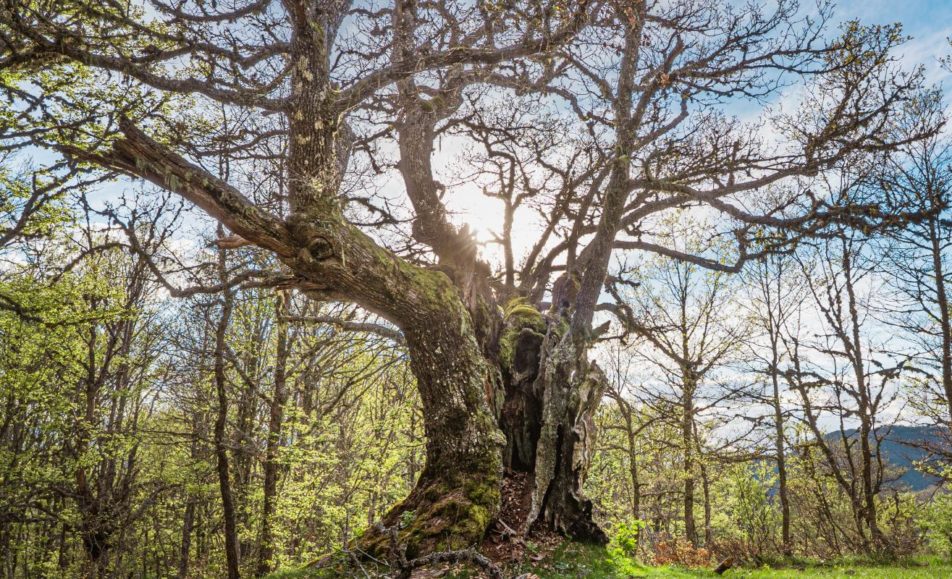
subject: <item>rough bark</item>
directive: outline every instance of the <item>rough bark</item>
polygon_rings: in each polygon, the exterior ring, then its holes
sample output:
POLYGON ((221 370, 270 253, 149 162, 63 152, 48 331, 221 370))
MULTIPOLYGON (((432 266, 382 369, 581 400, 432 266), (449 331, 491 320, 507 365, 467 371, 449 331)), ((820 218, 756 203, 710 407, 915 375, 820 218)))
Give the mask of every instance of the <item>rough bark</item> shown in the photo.
MULTIPOLYGON (((403 328, 423 406, 424 426, 427 441, 426 463, 413 491, 383 518, 384 527, 400 527, 399 540, 407 546, 408 557, 436 550, 460 549, 478 544, 498 512, 502 477, 502 453, 503 439, 492 410, 497 397, 498 371, 487 361, 477 340, 471 317, 458 291, 444 273, 416 268, 397 260, 392 262, 398 268, 377 287, 372 297, 390 305, 399 304, 395 316, 403 328)), ((361 540, 367 548, 381 552, 387 548, 387 536, 376 530, 369 530, 361 540)))
POLYGON ((584 497, 581 489, 590 463, 595 441, 595 431, 592 417, 604 391, 605 379, 598 367, 588 360, 584 342, 571 331, 563 335, 550 331, 545 356, 543 370, 540 376, 543 395, 543 420, 536 452, 535 481, 530 520, 539 520, 549 529, 562 532, 577 539, 605 543, 608 539, 592 519, 592 503, 584 497))
MULTIPOLYGON (((384 526, 400 525, 400 538, 411 555, 439 549, 468 547, 479 543, 499 509, 505 439, 500 429, 500 422, 523 456, 513 469, 530 468, 536 475, 531 525, 538 523, 576 537, 604 541, 604 535, 591 520, 591 505, 580 493, 593 442, 592 414, 600 398, 603 380, 597 366, 587 361, 588 327, 611 252, 610 240, 617 228, 625 192, 622 174, 615 179, 611 207, 600 229, 598 250, 585 255, 585 307, 573 306, 574 318, 554 312, 545 321, 544 340, 537 340, 539 367, 532 379, 507 387, 532 416, 519 433, 498 414, 507 400, 503 388, 499 333, 502 320, 489 288, 489 270, 457 236, 450 240, 438 270, 410 264, 379 245, 344 218, 337 194, 340 176, 336 148, 340 110, 321 100, 330 96, 314 89, 326 73, 326 55, 307 51, 315 41, 306 21, 297 32, 300 46, 292 45, 293 56, 289 164, 291 216, 285 221, 258 208, 233 187, 161 145, 128 122, 122 124, 124 138, 117 140, 109 157, 86 155, 90 160, 144 178, 193 202, 247 241, 270 250, 295 274, 294 286, 317 300, 348 300, 382 316, 402 329, 422 403, 428 456, 414 491, 383 518, 384 526)), ((370 551, 386 546, 382 536, 371 530, 358 540, 370 551)))
MULTIPOLYGON (((413 265, 380 246, 342 216, 340 207, 330 198, 336 193, 333 170, 313 166, 312 178, 299 177, 291 182, 296 205, 308 208, 282 222, 254 207, 241 193, 151 139, 129 123, 124 125, 125 138, 115 144, 115 166, 175 191, 217 217, 243 238, 272 250, 296 276, 295 286, 317 300, 342 300, 354 302, 394 323, 403 331, 422 402, 428 459, 414 491, 383 518, 388 526, 403 521, 400 539, 419 552, 448 547, 467 547, 478 543, 498 510, 502 471, 502 437, 493 409, 502 402, 498 369, 486 354, 493 346, 493 307, 482 299, 484 288, 474 282, 465 302, 461 290, 444 272, 413 265)), ((371 530, 360 540, 370 549, 380 542, 371 530)), ((317 121, 306 117, 300 121, 303 130, 317 121)), ((307 168, 300 160, 299 171, 307 168)))

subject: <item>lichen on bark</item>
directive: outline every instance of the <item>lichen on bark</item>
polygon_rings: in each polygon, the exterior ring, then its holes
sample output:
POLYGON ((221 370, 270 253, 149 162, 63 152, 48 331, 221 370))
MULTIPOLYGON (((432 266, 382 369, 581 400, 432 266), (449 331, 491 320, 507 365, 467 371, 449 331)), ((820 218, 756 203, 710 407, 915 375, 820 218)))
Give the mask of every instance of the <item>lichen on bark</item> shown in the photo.
POLYGON ((588 359, 587 344, 584 337, 575 336, 570 329, 566 332, 550 332, 544 345, 543 369, 537 378, 536 390, 542 393, 543 416, 536 452, 533 493, 528 523, 541 525, 579 540, 605 543, 608 539, 592 518, 592 503, 581 493, 594 444, 594 425, 592 417, 604 392, 605 378, 598 366, 588 359))

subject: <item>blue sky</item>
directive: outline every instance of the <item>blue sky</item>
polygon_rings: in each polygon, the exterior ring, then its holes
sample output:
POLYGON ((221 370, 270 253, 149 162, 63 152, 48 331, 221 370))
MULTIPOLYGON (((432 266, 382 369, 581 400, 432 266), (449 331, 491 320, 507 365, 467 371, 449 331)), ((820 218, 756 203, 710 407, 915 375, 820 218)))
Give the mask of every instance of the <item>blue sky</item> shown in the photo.
POLYGON ((947 92, 952 90, 952 74, 940 68, 938 59, 952 52, 946 39, 952 35, 952 0, 846 0, 838 3, 835 14, 840 21, 858 17, 862 22, 869 24, 883 24, 901 21, 905 33, 914 38, 901 49, 905 61, 910 64, 921 64, 925 66, 930 81, 942 83, 947 92))

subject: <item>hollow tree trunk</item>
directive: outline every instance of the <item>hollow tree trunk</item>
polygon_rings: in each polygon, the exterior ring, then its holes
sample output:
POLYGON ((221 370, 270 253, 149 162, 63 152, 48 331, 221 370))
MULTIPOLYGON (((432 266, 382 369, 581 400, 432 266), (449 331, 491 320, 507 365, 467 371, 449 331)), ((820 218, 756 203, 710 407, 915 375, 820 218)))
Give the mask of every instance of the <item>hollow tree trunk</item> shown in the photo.
MULTIPOLYGON (((228 289, 224 293, 222 309, 215 333, 214 378, 218 406, 214 428, 214 446, 224 525, 227 572, 229 579, 239 579, 240 556, 234 499, 230 476, 228 451, 225 438, 228 412, 228 398, 226 390, 226 374, 224 356, 226 335, 233 306, 233 293, 228 289)), ((224 253, 219 251, 219 267, 221 272, 225 271, 224 253)))
MULTIPOLYGON (((477 545, 499 514, 504 466, 507 476, 528 476, 531 482, 521 498, 520 520, 505 520, 506 524, 527 532, 533 529, 553 530, 578 540, 604 543, 608 539, 592 518, 592 505, 581 491, 594 444, 593 416, 606 382, 598 366, 588 361, 585 341, 573 335, 562 317, 552 313, 544 315, 524 302, 509 308, 502 331, 492 332, 494 322, 483 307, 471 316, 465 308, 456 309, 445 299, 440 308, 425 314, 419 308, 420 324, 403 325, 423 403, 427 444, 427 462, 411 494, 383 518, 384 527, 400 527, 399 540, 408 547, 408 557, 428 551, 477 545), (460 383, 468 375, 471 387, 463 397, 476 395, 472 387, 478 384, 480 400, 469 401, 474 412, 447 394, 447 385, 460 383), (453 317, 462 316, 462 325, 453 317)), ((367 532, 361 541, 371 549, 385 550, 387 539, 378 529, 367 532)))

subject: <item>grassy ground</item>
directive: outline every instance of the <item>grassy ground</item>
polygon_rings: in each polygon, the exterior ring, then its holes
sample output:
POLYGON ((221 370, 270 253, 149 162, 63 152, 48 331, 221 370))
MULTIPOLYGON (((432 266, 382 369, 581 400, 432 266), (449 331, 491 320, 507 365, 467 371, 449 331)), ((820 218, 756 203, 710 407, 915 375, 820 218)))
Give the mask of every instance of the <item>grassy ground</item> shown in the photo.
MULTIPOLYGON (((533 566, 523 566, 518 572, 533 572, 542 579, 571 578, 680 578, 719 577, 709 570, 689 570, 670 567, 647 567, 625 557, 614 556, 602 548, 573 544, 568 544, 555 552, 552 557, 533 566)), ((952 578, 952 563, 928 559, 919 559, 883 566, 861 561, 832 563, 827 565, 801 565, 778 568, 741 568, 728 570, 722 577, 761 579, 802 578, 860 578, 881 579, 904 578, 952 578)))
MULTIPOLYGON (((541 579, 572 579, 683 578, 719 577, 709 570, 690 570, 671 567, 648 567, 628 558, 611 554, 603 548, 567 543, 541 561, 521 564, 505 570, 508 578, 524 573, 533 573, 541 579)), ((952 563, 931 559, 917 559, 888 565, 878 565, 862 561, 845 561, 827 564, 809 564, 772 568, 767 567, 755 569, 745 568, 731 569, 720 577, 731 578, 770 579, 853 578, 881 579, 906 578, 915 579, 952 578, 952 563)), ((271 575, 269 579, 311 579, 335 577, 374 577, 386 570, 367 567, 361 570, 343 565, 320 571, 305 569, 286 570, 271 575)), ((428 569, 413 576, 421 578, 474 579, 482 576, 469 569, 444 569, 428 569)))

